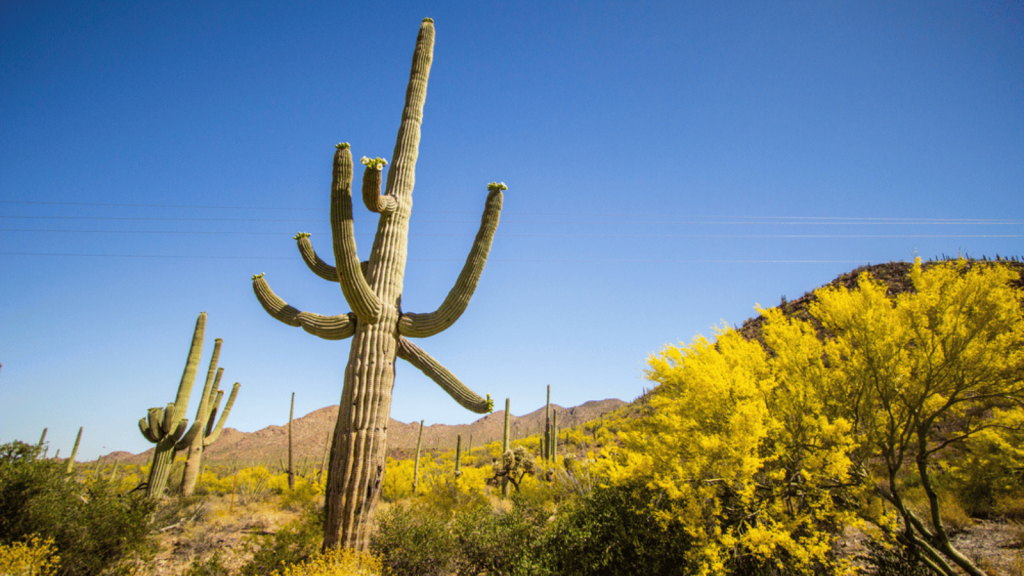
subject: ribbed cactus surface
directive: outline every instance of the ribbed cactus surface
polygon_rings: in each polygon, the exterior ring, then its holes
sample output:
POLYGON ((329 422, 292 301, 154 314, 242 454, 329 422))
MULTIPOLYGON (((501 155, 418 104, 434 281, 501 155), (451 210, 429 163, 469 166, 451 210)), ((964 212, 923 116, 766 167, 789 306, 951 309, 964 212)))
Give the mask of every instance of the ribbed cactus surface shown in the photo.
POLYGON ((156 445, 148 481, 146 494, 150 497, 161 497, 166 490, 171 466, 177 450, 188 450, 182 486, 186 494, 191 494, 194 489, 200 466, 203 449, 217 439, 234 402, 240 384, 235 383, 228 401, 217 425, 212 425, 223 394, 218 388, 222 370, 216 370, 222 341, 216 338, 214 350, 195 423, 190 427, 185 416, 201 357, 207 316, 203 311, 198 317, 185 367, 174 402, 163 408, 150 408, 147 417, 139 420, 139 429, 145 438, 156 445))
POLYGON ((182 493, 187 496, 194 494, 202 466, 202 460, 205 449, 217 440, 233 406, 240 386, 238 382, 234 383, 227 402, 217 421, 217 414, 224 392, 218 388, 225 369, 218 367, 220 352, 223 341, 218 338, 215 342, 202 395, 194 423, 185 436, 176 444, 175 451, 186 451, 187 455, 182 476, 182 493))
POLYGON ((426 91, 433 55, 434 23, 428 18, 421 24, 415 47, 409 82, 392 160, 381 193, 383 158, 365 158, 361 194, 365 208, 379 215, 375 239, 368 260, 360 263, 354 238, 352 200, 353 160, 348 143, 338 144, 334 153, 330 216, 334 263, 322 259, 314 250, 308 233, 295 235, 301 257, 316 276, 338 284, 352 312, 331 316, 299 311, 274 294, 262 274, 253 277, 253 287, 259 301, 273 318, 330 341, 352 338, 335 432, 333 438, 326 491, 325 548, 344 546, 365 550, 384 477, 385 453, 396 357, 407 361, 428 375, 461 405, 477 413, 491 412, 494 402, 471 391, 447 369, 408 339, 432 336, 451 326, 466 309, 482 272, 498 224, 505 184, 490 183, 479 230, 462 270, 449 294, 435 312, 410 313, 401 309, 412 198, 426 91))
POLYGON ((197 320, 185 368, 177 392, 175 402, 169 404, 164 408, 150 408, 146 417, 139 420, 139 429, 145 438, 156 445, 147 485, 146 493, 148 497, 157 497, 163 495, 167 485, 176 444, 185 435, 188 425, 188 419, 184 418, 200 360, 207 316, 203 311, 197 320))

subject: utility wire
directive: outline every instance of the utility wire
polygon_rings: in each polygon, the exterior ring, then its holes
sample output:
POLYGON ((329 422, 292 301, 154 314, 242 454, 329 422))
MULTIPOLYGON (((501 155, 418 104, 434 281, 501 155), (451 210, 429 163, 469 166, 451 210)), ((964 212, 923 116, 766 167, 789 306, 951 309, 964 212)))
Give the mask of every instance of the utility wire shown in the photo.
MULTIPOLYGON (((624 214, 561 212, 511 212, 504 212, 510 215, 546 216, 628 217, 715 219, 734 219, 764 221, 769 220, 793 220, 804 221, 809 220, 859 222, 901 222, 924 223, 975 223, 998 224, 1023 224, 1024 220, 1003 219, 954 218, 871 217, 813 216, 745 215, 695 215, 677 216, 661 214, 624 214)), ((111 207, 152 208, 250 210, 293 211, 314 211, 327 212, 326 208, 269 207, 253 206, 226 206, 116 203, 11 200, 0 200, 0 204, 15 204, 61 206, 88 206, 111 207)), ((418 210, 419 213, 443 214, 474 214, 479 213, 474 211, 438 211, 418 210)))
MULTIPOLYGON (((992 220, 923 220, 890 218, 863 220, 852 219, 842 220, 777 220, 768 222, 742 219, 712 221, 686 220, 638 221, 610 220, 606 221, 571 220, 558 221, 542 220, 504 220, 505 225, 612 225, 616 226, 633 225, 811 225, 843 226, 894 225, 900 224, 913 225, 974 225, 983 226, 1024 224, 1024 220, 1017 221, 1011 220, 1000 221, 992 220)), ((206 222, 313 223, 323 223, 325 219, 274 219, 252 218, 196 218, 85 216, 6 216, 0 215, 0 219, 33 220, 77 220, 100 221, 206 222)), ((479 220, 412 220, 416 224, 478 224, 479 220)))
MULTIPOLYGON (((562 233, 534 234, 526 234, 497 232, 496 237, 547 237, 570 238, 580 237, 595 238, 677 238, 700 239, 724 238, 737 239, 887 239, 909 238, 913 239, 942 238, 1024 238, 1024 234, 595 234, 566 234, 562 233)), ((0 229, 0 232, 63 233, 134 234, 201 235, 261 235, 284 236, 289 233, 277 232, 200 231, 146 230, 92 230, 70 229, 0 229)), ((474 237, 473 233, 410 233, 409 237, 474 237)), ((372 237, 375 233, 356 233, 356 236, 372 237)), ((328 237, 330 232, 315 232, 328 237)))
MULTIPOLYGON (((613 260, 587 259, 508 259, 494 258, 492 262, 562 264, 567 263, 600 264, 647 263, 651 264, 666 263, 693 264, 821 264, 825 263, 846 264, 866 264, 868 260, 713 260, 617 259, 613 260)), ((169 255, 92 254, 72 253, 40 253, 18 252, 0 252, 0 255, 14 256, 51 257, 84 257, 117 258, 172 259, 242 260, 294 260, 290 257, 211 256, 169 255)), ((461 259, 425 259, 409 258, 409 262, 461 262, 461 259)))

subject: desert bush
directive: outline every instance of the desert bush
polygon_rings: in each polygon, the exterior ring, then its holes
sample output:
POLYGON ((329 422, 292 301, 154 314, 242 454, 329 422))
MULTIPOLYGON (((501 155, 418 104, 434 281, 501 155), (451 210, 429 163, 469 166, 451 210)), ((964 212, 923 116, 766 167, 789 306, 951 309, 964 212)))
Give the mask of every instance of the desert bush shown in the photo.
POLYGON ((50 460, 36 459, 37 447, 17 441, 0 447, 0 543, 7 544, 28 539, 33 535, 52 540, 61 558, 61 564, 58 573, 62 575, 99 574, 128 554, 145 554, 149 545, 150 516, 157 504, 139 494, 125 496, 118 493, 112 483, 105 479, 96 480, 87 484, 75 481, 66 471, 66 465, 50 460))
POLYGON ((589 493, 565 501, 558 513, 544 544, 543 563, 551 573, 568 576, 584 575, 685 574, 694 572, 694 563, 689 557, 693 543, 678 521, 665 525, 653 516, 651 506, 664 509, 664 499, 656 492, 638 484, 621 484, 599 487, 589 493))
POLYGON ((380 559, 372 554, 349 549, 335 549, 322 553, 316 553, 308 560, 299 564, 288 566, 279 571, 274 571, 272 576, 380 576, 388 573, 383 566, 380 559))
POLYGON ((1017 407, 1008 409, 994 409, 990 422, 991 428, 982 429, 965 441, 957 457, 951 458, 950 471, 958 498, 972 515, 987 516, 998 514, 995 509, 998 500, 1020 496, 1024 487, 1024 443, 1024 409, 1017 407))
POLYGON ((51 576, 56 574, 60 560, 52 539, 41 540, 33 535, 23 542, 13 542, 9 544, 0 544, 0 574, 26 576, 51 576))
POLYGON ((514 494, 512 507, 507 510, 495 510, 488 502, 484 501, 465 507, 453 516, 452 529, 457 541, 456 574, 460 576, 473 576, 480 574, 499 576, 538 576, 548 573, 541 557, 546 537, 548 513, 519 494, 514 494))
POLYGON ((295 486, 294 490, 284 489, 281 494, 281 506, 282 508, 296 511, 306 509, 323 503, 324 485, 303 477, 297 477, 295 480, 295 486))
POLYGON ((397 503, 378 513, 376 529, 371 537, 371 550, 380 556, 385 566, 397 576, 447 576, 455 570, 457 563, 458 542, 448 525, 449 515, 440 513, 427 504, 416 502, 397 503))
POLYGON ((233 484, 235 492, 238 496, 240 504, 244 505, 264 500, 270 492, 270 483, 273 476, 264 466, 244 468, 234 475, 233 484))
POLYGON ((252 576, 263 575, 290 565, 302 563, 313 557, 320 549, 323 538, 323 508, 310 507, 296 520, 284 526, 272 534, 254 534, 244 540, 244 545, 252 554, 252 558, 240 570, 241 576, 252 576))

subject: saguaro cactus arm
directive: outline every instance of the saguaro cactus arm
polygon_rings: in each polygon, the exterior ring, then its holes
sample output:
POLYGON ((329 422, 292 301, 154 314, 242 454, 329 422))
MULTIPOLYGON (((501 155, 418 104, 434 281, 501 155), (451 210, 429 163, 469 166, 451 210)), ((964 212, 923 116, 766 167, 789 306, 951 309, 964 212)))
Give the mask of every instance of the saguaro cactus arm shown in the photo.
POLYGON ((363 177, 362 194, 364 203, 369 211, 385 215, 389 214, 395 210, 397 203, 394 197, 381 194, 382 169, 388 162, 382 158, 369 158, 363 157, 361 161, 365 168, 363 177))
POLYGON ((309 238, 311 234, 303 232, 299 232, 294 238, 297 242, 297 246, 304 261, 310 269, 318 276, 326 280, 334 282, 339 282, 338 273, 336 268, 322 260, 316 253, 309 238))
POLYGON ((306 312, 302 312, 289 305, 273 292, 266 281, 263 274, 259 274, 252 277, 254 293, 265 310, 275 319, 290 326, 301 327, 307 332, 327 340, 340 340, 350 337, 354 334, 356 323, 352 314, 347 314, 332 316, 327 316, 306 312))
POLYGON ((367 282, 362 272, 356 248, 351 201, 352 161, 351 152, 347 143, 339 143, 335 150, 331 202, 331 224, 336 265, 338 269, 339 284, 346 299, 358 320, 368 324, 374 324, 379 319, 382 309, 382 302, 367 282))
MULTIPOLYGON (((336 268, 328 264, 318 256, 312 246, 309 233, 300 232, 294 238, 297 242, 300 253, 304 261, 311 270, 320 277, 331 282, 339 282, 338 272, 336 268)), ((359 263, 361 272, 365 278, 368 265, 368 261, 363 261, 359 263)))
POLYGON ((482 398, 467 387, 453 374, 424 351, 413 344, 407 339, 400 337, 398 341, 397 356, 407 361, 433 380, 458 403, 467 409, 476 413, 488 413, 493 411, 493 401, 488 393, 486 398, 482 398))
MULTIPOLYGON (((208 446, 213 443, 218 439, 231 410, 241 384, 235 382, 223 411, 215 427, 204 438, 204 446, 208 446)), ((211 422, 213 417, 211 414, 211 422)))
POLYGON ((399 334, 411 337, 428 337, 441 332, 454 324, 468 306, 485 265, 499 220, 503 201, 502 190, 508 190, 504 183, 491 183, 480 227, 471 250, 456 283, 440 307, 434 312, 423 314, 409 313, 403 314, 399 322, 399 334))

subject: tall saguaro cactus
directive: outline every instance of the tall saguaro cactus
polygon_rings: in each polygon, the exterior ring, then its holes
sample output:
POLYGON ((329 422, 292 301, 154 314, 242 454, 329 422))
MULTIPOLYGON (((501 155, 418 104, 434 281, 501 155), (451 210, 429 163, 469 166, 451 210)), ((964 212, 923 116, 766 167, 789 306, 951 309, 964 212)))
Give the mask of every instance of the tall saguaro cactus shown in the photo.
POLYGON ((380 193, 384 159, 363 159, 362 199, 368 210, 379 214, 377 231, 368 262, 359 262, 353 230, 352 197, 353 164, 349 144, 338 144, 334 155, 331 208, 334 265, 324 261, 314 252, 308 233, 295 236, 301 256, 313 272, 325 280, 338 283, 353 312, 332 316, 301 312, 274 295, 262 274, 253 277, 254 292, 265 309, 274 318, 328 340, 353 339, 347 364, 337 423, 333 438, 326 492, 324 549, 342 546, 366 550, 373 516, 383 482, 386 444, 396 358, 406 360, 440 385, 457 403, 474 412, 485 413, 493 410, 493 400, 476 395, 444 367, 408 339, 432 336, 450 327, 466 309, 484 267, 502 208, 504 184, 490 183, 479 232, 455 285, 437 310, 430 313, 408 313, 401 309, 412 199, 426 90, 433 55, 434 25, 428 18, 420 25, 398 135, 384 193, 380 193))
POLYGON ((194 423, 187 434, 175 445, 175 450, 187 450, 187 455, 182 478, 182 493, 190 497, 194 492, 200 476, 205 449, 218 439, 235 401, 240 385, 237 381, 234 385, 218 421, 217 414, 224 393, 219 387, 224 369, 218 367, 219 355, 223 340, 218 338, 215 342, 206 380, 194 423))

